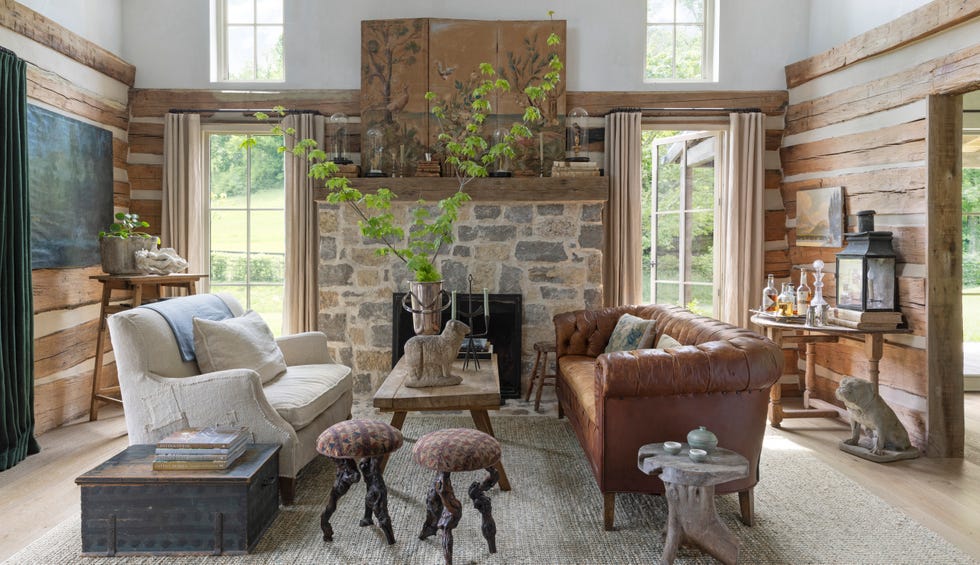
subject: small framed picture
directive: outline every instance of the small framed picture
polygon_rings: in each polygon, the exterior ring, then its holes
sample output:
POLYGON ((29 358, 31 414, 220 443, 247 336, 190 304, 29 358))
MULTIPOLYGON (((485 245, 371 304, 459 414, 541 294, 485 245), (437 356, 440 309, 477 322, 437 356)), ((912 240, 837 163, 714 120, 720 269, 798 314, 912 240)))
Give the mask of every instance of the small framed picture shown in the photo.
POLYGON ((800 246, 831 247, 843 247, 844 220, 843 187, 829 187, 816 189, 803 190, 797 191, 797 208, 796 243, 800 246))

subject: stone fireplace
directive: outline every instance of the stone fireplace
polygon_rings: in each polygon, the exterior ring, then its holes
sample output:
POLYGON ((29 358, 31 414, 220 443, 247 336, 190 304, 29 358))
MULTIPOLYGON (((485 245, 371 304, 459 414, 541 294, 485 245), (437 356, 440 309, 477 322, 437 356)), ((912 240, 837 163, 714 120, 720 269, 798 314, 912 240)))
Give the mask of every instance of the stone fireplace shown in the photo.
MULTIPOLYGON (((523 312, 520 363, 523 387, 533 361, 533 343, 554 338, 553 315, 570 310, 602 307, 601 273, 603 237, 602 214, 608 191, 605 177, 583 178, 479 179, 466 188, 474 200, 462 207, 453 246, 444 250, 437 262, 447 291, 467 292, 467 275, 473 275, 473 292, 521 295, 523 312)), ((358 230, 356 214, 347 207, 324 204, 325 192, 318 190, 319 212, 319 329, 327 334, 333 358, 353 368, 355 393, 372 394, 387 375, 392 363, 392 294, 407 291, 408 272, 398 259, 374 254, 382 244, 363 238, 358 230)), ((365 192, 383 184, 407 201, 392 205, 396 217, 407 218, 419 196, 433 203, 455 188, 455 179, 357 179, 354 185, 365 192)))

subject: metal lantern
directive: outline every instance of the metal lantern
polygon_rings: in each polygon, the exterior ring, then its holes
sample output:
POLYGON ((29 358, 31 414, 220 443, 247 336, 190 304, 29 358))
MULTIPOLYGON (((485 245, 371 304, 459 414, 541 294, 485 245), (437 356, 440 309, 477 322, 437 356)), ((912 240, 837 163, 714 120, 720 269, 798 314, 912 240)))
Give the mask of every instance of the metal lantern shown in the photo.
POLYGON ((383 134, 381 130, 377 128, 371 128, 366 132, 364 146, 362 150, 362 165, 367 162, 365 177, 384 177, 384 144, 383 134))
MULTIPOLYGON (((493 165, 493 169, 489 176, 493 177, 511 177, 511 159, 505 152, 501 152, 494 161, 493 165)), ((507 143, 507 138, 509 131, 505 128, 499 128, 493 132, 492 140, 492 144, 496 146, 507 143)))
POLYGON ((329 121, 329 133, 331 141, 330 151, 332 155, 330 160, 336 164, 351 164, 352 160, 349 157, 349 120, 346 114, 338 112, 330 116, 329 121))
POLYGON ((566 117, 566 126, 567 134, 566 147, 568 148, 566 152, 566 162, 587 162, 591 159, 587 156, 588 136, 588 113, 584 108, 576 107, 569 112, 566 117))
POLYGON ((858 233, 845 234, 846 248, 836 255, 837 301, 837 308, 859 311, 895 311, 897 302, 896 297, 896 256, 892 244, 892 232, 882 232, 874 231, 874 211, 859 211, 858 216, 858 233))

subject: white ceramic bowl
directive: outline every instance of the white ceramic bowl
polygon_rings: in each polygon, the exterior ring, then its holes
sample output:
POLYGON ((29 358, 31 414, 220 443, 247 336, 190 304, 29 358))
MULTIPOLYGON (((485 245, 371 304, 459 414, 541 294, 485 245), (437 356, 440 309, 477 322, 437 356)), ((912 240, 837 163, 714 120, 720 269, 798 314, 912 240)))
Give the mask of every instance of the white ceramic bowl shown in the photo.
POLYGON ((707 458, 707 452, 702 449, 692 448, 689 452, 689 456, 692 461, 697 462, 704 462, 707 458))
POLYGON ((675 455, 679 453, 682 448, 682 444, 678 442, 674 441, 668 441, 664 443, 664 449, 668 454, 675 455))

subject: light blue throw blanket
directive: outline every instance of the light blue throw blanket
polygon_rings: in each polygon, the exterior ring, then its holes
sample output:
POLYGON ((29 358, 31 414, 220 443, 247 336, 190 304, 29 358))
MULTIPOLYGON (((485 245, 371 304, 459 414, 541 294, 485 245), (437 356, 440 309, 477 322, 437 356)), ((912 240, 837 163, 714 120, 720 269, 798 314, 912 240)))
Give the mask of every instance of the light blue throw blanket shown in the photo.
POLYGON ((171 328, 177 341, 181 356, 184 362, 196 360, 194 345, 193 318, 200 318, 217 321, 232 318, 233 314, 224 301, 216 295, 210 294, 200 294, 172 299, 141 305, 140 307, 152 309, 162 315, 171 328))

